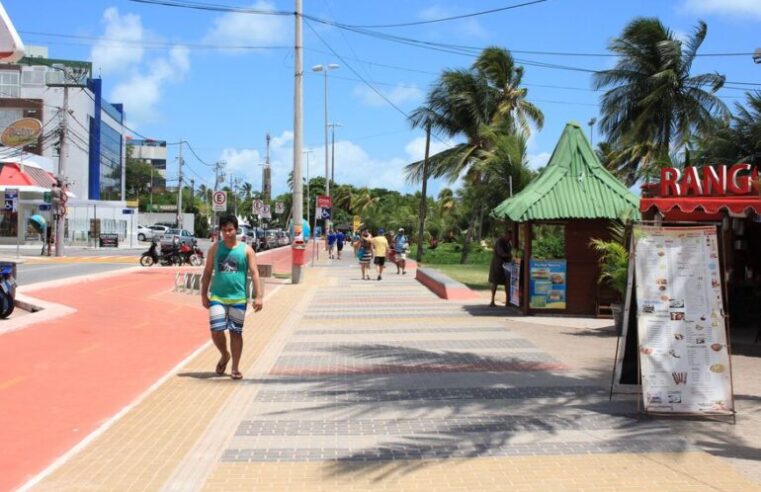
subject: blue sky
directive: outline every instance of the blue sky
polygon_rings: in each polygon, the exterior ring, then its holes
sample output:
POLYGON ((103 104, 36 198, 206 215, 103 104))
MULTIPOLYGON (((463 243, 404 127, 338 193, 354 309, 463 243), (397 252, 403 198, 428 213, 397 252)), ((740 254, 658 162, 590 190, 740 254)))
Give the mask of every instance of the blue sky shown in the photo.
MULTIPOLYGON (((293 17, 223 13, 175 8, 118 0, 4 0, 3 4, 26 44, 48 46, 50 57, 93 61, 95 73, 103 76, 105 96, 112 102, 124 102, 129 125, 145 136, 174 142, 185 138, 204 162, 226 159, 228 171, 260 188, 266 131, 272 134, 273 189, 276 194, 287 190, 286 177, 292 166, 293 93, 293 17), (258 49, 230 49, 241 45, 258 49)), ((370 37, 312 21, 304 22, 304 145, 313 151, 309 156, 311 175, 324 174, 323 75, 311 72, 313 65, 335 63, 342 67, 329 73, 329 120, 343 125, 336 130, 336 180, 340 183, 412 191, 418 187, 404 183, 402 166, 423 156, 424 132, 410 129, 404 115, 422 103, 426 93, 442 69, 468 67, 474 57, 429 50, 370 37), (383 100, 360 77, 390 98, 398 110, 383 100)), ((757 31, 761 17, 760 0, 677 0, 671 1, 549 0, 533 5, 475 17, 408 27, 379 28, 375 31, 431 42, 479 47, 498 45, 513 50, 516 59, 595 70, 611 67, 616 59, 603 56, 573 56, 566 53, 605 54, 608 44, 634 16, 657 16, 680 37, 692 31, 700 18, 708 23, 708 35, 700 53, 748 53, 761 46, 757 31), (543 55, 518 51, 562 52, 567 54, 543 55)), ((546 121, 542 132, 534 132, 529 142, 530 164, 535 167, 545 164, 566 122, 574 120, 585 124, 598 113, 599 92, 592 91, 589 72, 526 65, 524 78, 531 100, 543 110, 546 121)), ((435 1, 304 0, 304 14, 341 23, 357 25, 393 24, 441 18, 523 3, 515 0, 435 1)), ((726 75, 729 82, 761 83, 761 65, 754 65, 750 56, 703 56, 694 64, 693 73, 716 71, 726 75)), ((215 4, 292 12, 294 1, 262 0, 255 3, 215 0, 215 4)), ((212 171, 186 151, 189 176, 212 186, 212 171)), ((728 88, 719 93, 730 106, 743 99, 744 90, 728 88)), ((170 148, 169 176, 176 175, 176 146, 170 148)), ((434 194, 447 183, 437 182, 431 185, 434 194)), ((444 149, 445 142, 433 141, 434 150, 444 149)), ((728 84, 732 87, 753 88, 747 85, 728 84)))

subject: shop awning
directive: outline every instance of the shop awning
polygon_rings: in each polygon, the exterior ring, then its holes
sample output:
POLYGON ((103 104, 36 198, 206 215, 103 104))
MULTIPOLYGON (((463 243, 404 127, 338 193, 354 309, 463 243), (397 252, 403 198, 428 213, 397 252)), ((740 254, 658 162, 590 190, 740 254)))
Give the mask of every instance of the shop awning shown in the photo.
POLYGON ((751 211, 761 215, 761 196, 731 196, 727 197, 713 196, 706 197, 673 197, 665 198, 661 197, 641 198, 640 203, 640 212, 646 212, 653 208, 664 214, 676 210, 686 213, 701 212, 709 214, 717 214, 725 211, 734 216, 745 215, 751 211))

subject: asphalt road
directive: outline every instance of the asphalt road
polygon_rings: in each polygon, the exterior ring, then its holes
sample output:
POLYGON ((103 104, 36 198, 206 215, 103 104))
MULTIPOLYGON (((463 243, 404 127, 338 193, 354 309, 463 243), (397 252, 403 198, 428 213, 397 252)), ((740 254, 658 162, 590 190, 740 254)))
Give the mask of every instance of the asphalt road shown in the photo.
POLYGON ((58 264, 49 264, 19 265, 17 271, 17 281, 19 286, 24 286, 42 282, 67 278, 71 278, 84 275, 89 275, 132 267, 136 265, 122 264, 98 264, 76 263, 60 263, 58 264))

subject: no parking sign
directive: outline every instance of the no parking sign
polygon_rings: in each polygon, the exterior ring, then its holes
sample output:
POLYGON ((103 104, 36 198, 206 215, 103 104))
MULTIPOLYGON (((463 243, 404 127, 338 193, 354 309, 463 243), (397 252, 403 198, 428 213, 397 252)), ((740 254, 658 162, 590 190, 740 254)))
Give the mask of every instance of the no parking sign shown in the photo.
POLYGON ((213 206, 212 208, 214 212, 221 212, 226 211, 227 207, 226 191, 215 191, 212 198, 213 206))

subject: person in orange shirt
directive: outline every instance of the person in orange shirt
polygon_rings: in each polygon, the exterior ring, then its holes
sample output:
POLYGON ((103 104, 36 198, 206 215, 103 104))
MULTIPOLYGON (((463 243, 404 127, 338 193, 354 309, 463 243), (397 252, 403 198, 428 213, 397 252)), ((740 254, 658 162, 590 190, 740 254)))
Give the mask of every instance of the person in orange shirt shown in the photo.
POLYGON ((365 237, 371 244, 374 254, 374 263, 376 266, 376 270, 378 274, 377 278, 378 282, 382 279, 382 275, 385 263, 386 255, 389 248, 388 240, 384 237, 384 228, 379 228, 375 237, 371 237, 369 233, 366 233, 365 237))

